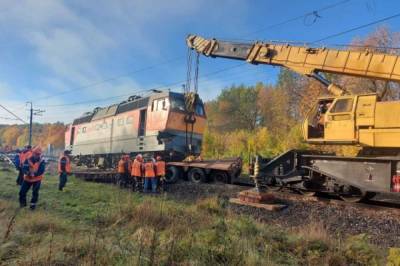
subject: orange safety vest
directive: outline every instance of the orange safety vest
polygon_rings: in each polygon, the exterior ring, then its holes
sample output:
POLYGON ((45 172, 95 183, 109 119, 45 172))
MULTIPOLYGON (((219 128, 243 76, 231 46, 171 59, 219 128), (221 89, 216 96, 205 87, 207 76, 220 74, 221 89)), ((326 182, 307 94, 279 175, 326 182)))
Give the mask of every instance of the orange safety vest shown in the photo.
POLYGON ((154 178, 156 176, 155 173, 155 166, 153 162, 147 162, 144 167, 145 169, 145 177, 148 178, 154 178))
POLYGON ((132 176, 141 177, 143 176, 142 171, 142 163, 135 159, 133 163, 132 168, 131 174, 132 176))
MULTIPOLYGON (((29 167, 29 173, 33 173, 32 174, 36 173, 39 169, 39 167, 42 161, 40 159, 39 161, 34 163, 29 160, 28 159, 29 167)), ((34 182, 41 181, 43 179, 43 175, 37 176, 32 176, 24 175, 24 180, 28 181, 29 182, 34 182)))
POLYGON ((166 170, 165 172, 166 165, 164 161, 157 161, 156 164, 156 168, 157 176, 165 176, 166 170))
POLYGON ((120 161, 118 163, 118 173, 125 173, 125 167, 127 164, 127 173, 130 173, 131 171, 131 161, 129 160, 120 159, 120 161))
POLYGON ((31 151, 24 151, 26 152, 22 152, 19 154, 20 160, 20 166, 22 167, 25 161, 31 157, 32 153, 31 151))
POLYGON ((125 160, 121 159, 120 159, 118 163, 118 170, 117 168, 118 173, 125 173, 125 160))
POLYGON ((71 173, 71 166, 70 161, 68 156, 61 156, 58 163, 58 172, 61 173, 63 172, 61 168, 61 159, 65 158, 64 157, 66 158, 66 162, 65 169, 67 173, 71 173))

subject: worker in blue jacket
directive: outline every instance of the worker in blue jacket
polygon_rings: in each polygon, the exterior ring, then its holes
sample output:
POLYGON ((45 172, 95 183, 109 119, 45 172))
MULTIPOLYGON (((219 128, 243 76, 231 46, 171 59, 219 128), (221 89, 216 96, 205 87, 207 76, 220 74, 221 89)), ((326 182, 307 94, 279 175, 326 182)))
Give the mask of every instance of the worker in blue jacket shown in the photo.
POLYGON ((45 169, 45 162, 41 159, 42 151, 40 147, 35 147, 32 151, 32 155, 24 161, 23 166, 23 170, 24 176, 20 191, 19 196, 20 207, 26 207, 27 204, 26 195, 30 188, 32 187, 32 196, 31 200, 30 209, 33 210, 36 208, 36 205, 39 198, 39 192, 42 180, 44 175, 45 169))
POLYGON ((18 172, 17 179, 16 178, 16 183, 17 185, 21 185, 23 180, 23 173, 21 165, 20 156, 20 152, 21 152, 18 148, 16 151, 16 156, 15 154, 13 162, 15 166, 15 167, 18 172))

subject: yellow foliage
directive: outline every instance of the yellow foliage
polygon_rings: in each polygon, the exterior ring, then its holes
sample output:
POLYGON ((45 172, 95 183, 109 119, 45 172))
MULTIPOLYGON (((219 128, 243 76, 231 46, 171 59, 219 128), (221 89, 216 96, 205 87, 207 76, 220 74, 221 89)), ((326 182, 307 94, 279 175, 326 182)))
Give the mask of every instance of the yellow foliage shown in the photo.
MULTIPOLYGON (((38 145, 45 148, 48 144, 52 144, 56 149, 64 148, 64 141, 65 125, 60 123, 53 124, 33 124, 33 145, 38 145)), ((12 148, 21 147, 25 146, 28 142, 29 131, 28 126, 24 125, 12 125, 8 126, 3 126, 0 130, 0 146, 4 148, 4 147, 8 147, 12 148)))
POLYGON ((400 248, 390 248, 389 250, 389 254, 387 258, 387 266, 400 266, 400 248))

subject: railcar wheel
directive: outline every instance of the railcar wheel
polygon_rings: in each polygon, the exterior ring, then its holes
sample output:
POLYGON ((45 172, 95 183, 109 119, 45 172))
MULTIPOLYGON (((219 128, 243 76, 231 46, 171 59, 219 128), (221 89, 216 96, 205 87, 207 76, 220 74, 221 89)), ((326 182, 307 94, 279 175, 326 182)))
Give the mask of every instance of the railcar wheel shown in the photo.
POLYGON ((179 179, 181 175, 181 171, 178 167, 174 166, 169 166, 167 169, 165 177, 167 183, 170 184, 176 183, 179 179))
POLYGON ((193 168, 189 171, 188 175, 189 179, 190 180, 195 183, 201 183, 206 182, 206 176, 204 172, 201 168, 193 168))
POLYGON ((268 190, 276 192, 281 190, 283 189, 283 185, 279 178, 271 177, 269 177, 266 183, 268 190))
POLYGON ((340 193, 339 196, 343 201, 354 203, 364 200, 367 195, 367 193, 356 187, 350 186, 346 188, 346 193, 340 193))
POLYGON ((230 180, 228 173, 227 173, 223 171, 216 171, 212 173, 211 177, 214 182, 223 183, 231 183, 230 180))

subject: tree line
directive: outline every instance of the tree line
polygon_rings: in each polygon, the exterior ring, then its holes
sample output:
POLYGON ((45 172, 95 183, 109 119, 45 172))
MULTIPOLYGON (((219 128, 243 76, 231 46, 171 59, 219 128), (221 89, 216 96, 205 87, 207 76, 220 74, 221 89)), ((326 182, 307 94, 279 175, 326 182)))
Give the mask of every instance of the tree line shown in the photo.
MULTIPOLYGON (((49 123, 43 124, 35 123, 33 126, 33 133, 32 144, 42 146, 40 147, 45 147, 49 144, 53 145, 54 149, 64 149, 64 141, 65 125, 62 123, 49 123)), ((16 148, 20 148, 28 144, 29 134, 29 125, 0 125, 0 146, 2 150, 11 150, 16 148)))

